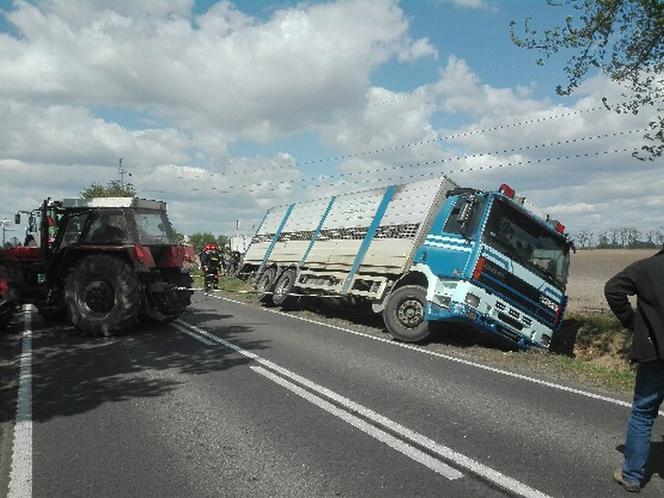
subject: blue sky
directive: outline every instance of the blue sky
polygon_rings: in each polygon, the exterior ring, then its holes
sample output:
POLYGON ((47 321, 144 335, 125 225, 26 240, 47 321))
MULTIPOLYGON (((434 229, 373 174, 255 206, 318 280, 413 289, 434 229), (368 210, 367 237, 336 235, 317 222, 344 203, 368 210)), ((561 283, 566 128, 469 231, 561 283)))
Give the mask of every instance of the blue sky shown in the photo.
POLYGON ((510 40, 509 21, 531 17, 538 30, 560 23, 570 8, 552 8, 542 1, 460 0, 332 0, 321 2, 146 0, 56 0, 28 2, 0 0, 0 111, 6 118, 6 126, 0 130, 1 217, 39 202, 41 196, 73 197, 87 184, 116 178, 118 158, 122 156, 140 193, 169 201, 175 223, 184 231, 230 231, 238 218, 248 227, 271 205, 353 189, 356 179, 371 180, 362 186, 380 186, 386 169, 404 163, 403 178, 421 171, 437 174, 450 170, 460 183, 490 189, 506 180, 576 230, 632 224, 647 227, 664 225, 660 161, 646 166, 629 157, 641 135, 627 132, 645 126, 649 115, 618 117, 600 110, 603 95, 618 100, 621 90, 596 73, 571 97, 557 97, 554 86, 565 82, 563 53, 540 67, 534 63, 539 54, 515 47, 510 40), (554 161, 535 169, 538 159, 598 151, 608 152, 593 162, 554 161), (532 165, 500 168, 495 172, 476 172, 479 164, 532 165), (618 134, 606 139, 577 140, 609 131, 618 134), (342 173, 346 176, 314 181, 305 178, 342 173), (438 166, 422 170, 422 161, 431 161, 438 166), (564 145, 532 148, 553 141, 564 145))

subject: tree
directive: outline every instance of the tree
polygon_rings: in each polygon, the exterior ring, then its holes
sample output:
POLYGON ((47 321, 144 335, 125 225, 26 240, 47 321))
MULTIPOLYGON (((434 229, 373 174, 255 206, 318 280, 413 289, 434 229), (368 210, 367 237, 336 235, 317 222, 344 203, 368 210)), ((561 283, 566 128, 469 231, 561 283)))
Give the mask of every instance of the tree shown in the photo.
POLYGON ((592 232, 582 230, 575 234, 574 238, 578 245, 581 250, 588 247, 593 236, 592 232))
POLYGON ((219 246, 221 248, 227 245, 229 240, 229 239, 226 235, 220 234, 217 238, 217 243, 219 246))
POLYGON ((202 251, 205 244, 208 243, 217 243, 217 239, 212 233, 206 232, 197 232, 189 236, 189 243, 193 246, 196 253, 198 253, 202 251))
POLYGON ((555 7, 572 7, 576 15, 568 15, 563 26, 556 26, 539 33, 531 27, 531 18, 526 18, 523 23, 523 37, 516 34, 516 21, 510 21, 512 41, 519 47, 539 50, 543 56, 536 61, 541 65, 544 61, 562 50, 571 50, 573 54, 563 67, 567 77, 567 83, 556 87, 558 95, 569 95, 576 89, 590 70, 597 67, 614 80, 632 91, 623 93, 624 102, 612 103, 603 97, 605 107, 616 112, 637 114, 642 109, 659 105, 658 112, 644 136, 646 143, 633 156, 641 160, 651 160, 664 154, 664 114, 661 107, 664 93, 664 2, 660 0, 547 0, 547 5, 555 7))
POLYGON ((174 227, 172 227, 173 232, 176 240, 178 243, 183 243, 185 239, 185 238, 184 234, 183 234, 174 227))
POLYGON ((603 231, 598 234, 598 242, 597 247, 601 249, 610 247, 608 231, 603 231))
POLYGON ((108 184, 104 185, 98 183, 94 183, 79 193, 82 198, 103 197, 133 197, 136 193, 135 188, 133 184, 117 180, 111 180, 108 184))

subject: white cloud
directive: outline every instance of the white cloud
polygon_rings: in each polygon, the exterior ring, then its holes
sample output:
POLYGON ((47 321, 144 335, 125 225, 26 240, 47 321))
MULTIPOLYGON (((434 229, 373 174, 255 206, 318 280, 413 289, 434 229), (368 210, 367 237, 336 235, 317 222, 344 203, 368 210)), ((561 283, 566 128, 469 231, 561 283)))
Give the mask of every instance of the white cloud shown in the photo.
POLYGON ((399 7, 391 0, 340 0, 336 2, 277 10, 269 20, 262 22, 244 14, 228 2, 218 3, 203 14, 193 17, 190 12, 191 2, 154 1, 143 5, 139 2, 103 3, 47 1, 36 6, 20 0, 6 16, 21 34, 21 40, 4 35, 0 39, 0 94, 6 97, 126 106, 176 118, 190 128, 205 126, 266 139, 282 128, 302 126, 312 116, 331 109, 354 106, 364 95, 372 70, 394 57, 405 61, 436 55, 435 50, 426 39, 412 40, 408 35, 408 23, 399 7))

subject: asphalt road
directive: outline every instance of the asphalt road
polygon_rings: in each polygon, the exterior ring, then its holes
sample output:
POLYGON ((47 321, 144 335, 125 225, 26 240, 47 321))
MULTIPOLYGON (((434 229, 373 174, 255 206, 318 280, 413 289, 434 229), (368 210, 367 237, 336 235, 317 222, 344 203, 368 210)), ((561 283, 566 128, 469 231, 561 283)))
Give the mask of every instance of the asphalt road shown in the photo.
MULTIPOLYGON (((18 380, 23 324, 19 321, 1 340, 0 432, 0 495, 7 494, 10 478, 12 489, 39 497, 82 496, 455 496, 622 496, 625 492, 610 480, 611 471, 622 459, 621 446, 628 409, 620 405, 397 345, 238 303, 198 295, 191 311, 175 324, 144 323, 131 335, 105 339, 81 337, 65 326, 51 326, 32 316, 29 418, 23 414, 12 432, 17 388, 9 379, 18 380), (24 463, 9 468, 11 459, 24 463)), ((648 472, 650 478, 641 496, 664 497, 664 425, 660 416, 653 433, 655 442, 648 472)))

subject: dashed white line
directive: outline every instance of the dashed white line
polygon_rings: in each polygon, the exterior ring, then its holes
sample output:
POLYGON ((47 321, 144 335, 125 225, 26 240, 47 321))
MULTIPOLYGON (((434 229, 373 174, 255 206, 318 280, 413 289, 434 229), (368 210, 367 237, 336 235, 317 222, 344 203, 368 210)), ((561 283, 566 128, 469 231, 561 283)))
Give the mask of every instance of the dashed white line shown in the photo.
MULTIPOLYGON (((624 407, 631 408, 631 403, 606 396, 570 387, 512 372, 485 365, 442 353, 426 350, 414 345, 374 336, 350 329, 298 316, 272 309, 256 308, 261 311, 275 314, 340 331, 360 336, 397 347, 407 349, 432 356, 442 358, 457 363, 525 381, 562 391, 605 402, 624 407)), ((214 298, 246 306, 252 306, 248 303, 214 295, 214 298)), ((664 410, 659 410, 659 415, 664 417, 664 410)))
POLYGON ((20 365, 19 384, 17 402, 16 419, 14 429, 11 469, 8 492, 8 498, 30 498, 32 494, 32 361, 31 344, 32 338, 31 305, 25 305, 23 309, 24 327, 20 365))
POLYGON ((288 378, 307 388, 332 400, 351 411, 360 415, 423 447, 460 467, 464 468, 497 486, 523 497, 545 498, 547 495, 476 461, 462 454, 444 446, 429 438, 383 416, 337 393, 317 384, 312 381, 236 345, 182 320, 176 320, 177 323, 203 336, 197 340, 205 339, 215 342, 239 353, 255 361, 263 366, 288 378))
POLYGON ((463 477, 462 473, 438 460, 361 419, 300 387, 260 367, 249 367, 255 372, 271 380, 331 414, 337 417, 370 436, 448 479, 453 480, 463 477))

